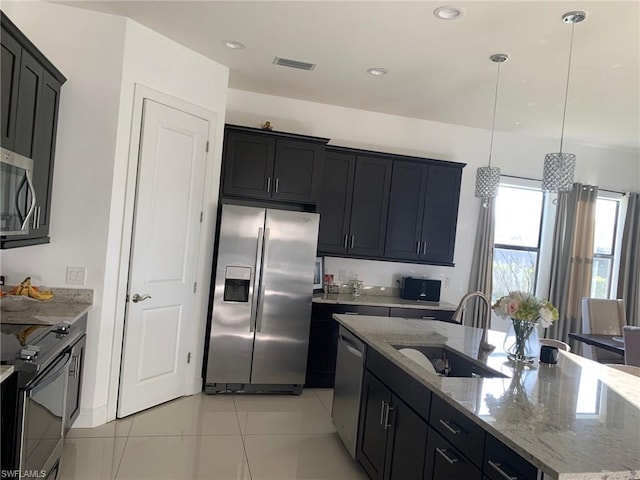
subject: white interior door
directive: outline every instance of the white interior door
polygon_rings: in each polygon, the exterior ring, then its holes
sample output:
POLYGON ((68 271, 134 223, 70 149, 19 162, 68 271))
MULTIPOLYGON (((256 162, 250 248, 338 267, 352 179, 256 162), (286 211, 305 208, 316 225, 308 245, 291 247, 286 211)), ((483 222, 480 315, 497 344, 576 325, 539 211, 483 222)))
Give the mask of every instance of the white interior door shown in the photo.
POLYGON ((123 349, 117 416, 123 417, 185 394, 187 387, 185 371, 188 360, 187 332, 196 324, 192 317, 203 201, 206 152, 209 125, 208 121, 145 98, 143 111, 134 223, 133 229, 123 349))

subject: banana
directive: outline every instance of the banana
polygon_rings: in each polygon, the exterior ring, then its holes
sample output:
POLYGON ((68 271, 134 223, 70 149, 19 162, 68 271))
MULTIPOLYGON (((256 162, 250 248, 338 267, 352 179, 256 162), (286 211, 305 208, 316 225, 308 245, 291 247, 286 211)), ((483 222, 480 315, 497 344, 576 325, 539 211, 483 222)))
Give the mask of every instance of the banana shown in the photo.
POLYGON ((20 284, 14 288, 13 295, 18 295, 27 296, 34 299, 39 300, 48 300, 54 297, 52 291, 40 291, 35 287, 31 285, 31 277, 27 277, 20 284))

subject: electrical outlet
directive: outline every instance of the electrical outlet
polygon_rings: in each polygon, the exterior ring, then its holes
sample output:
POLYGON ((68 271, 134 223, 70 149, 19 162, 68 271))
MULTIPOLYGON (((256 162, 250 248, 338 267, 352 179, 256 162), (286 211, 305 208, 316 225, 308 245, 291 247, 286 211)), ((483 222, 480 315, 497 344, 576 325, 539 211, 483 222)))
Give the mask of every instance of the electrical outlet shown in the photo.
POLYGON ((66 272, 66 284, 85 285, 86 283, 86 267, 76 267, 68 266, 66 272))
POLYGON ((445 289, 448 289, 450 286, 450 279, 449 277, 445 277, 444 286, 445 289))
POLYGON ((339 270, 338 279, 338 281, 342 282, 346 281, 346 271, 344 270, 339 270))

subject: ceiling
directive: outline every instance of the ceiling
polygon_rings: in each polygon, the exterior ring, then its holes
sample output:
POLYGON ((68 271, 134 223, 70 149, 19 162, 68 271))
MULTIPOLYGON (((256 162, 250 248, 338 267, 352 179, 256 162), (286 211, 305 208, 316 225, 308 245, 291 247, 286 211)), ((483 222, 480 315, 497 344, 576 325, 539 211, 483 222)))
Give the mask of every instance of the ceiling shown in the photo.
POLYGON ((490 129, 491 125, 498 66, 488 59, 492 53, 508 53, 511 59, 501 65, 495 129, 560 140, 572 25, 562 22, 563 13, 584 9, 588 18, 575 26, 564 140, 640 152, 640 1, 472 1, 447 3, 463 9, 463 15, 455 20, 439 20, 432 11, 446 2, 404 1, 145 1, 76 1, 59 3, 126 16, 230 68, 230 88, 448 123, 490 129), (273 65, 275 56, 318 64, 311 72, 273 65), (390 73, 375 78, 365 72, 372 67, 385 67, 390 73), (224 46, 223 40, 238 40, 247 46, 235 51, 224 46))

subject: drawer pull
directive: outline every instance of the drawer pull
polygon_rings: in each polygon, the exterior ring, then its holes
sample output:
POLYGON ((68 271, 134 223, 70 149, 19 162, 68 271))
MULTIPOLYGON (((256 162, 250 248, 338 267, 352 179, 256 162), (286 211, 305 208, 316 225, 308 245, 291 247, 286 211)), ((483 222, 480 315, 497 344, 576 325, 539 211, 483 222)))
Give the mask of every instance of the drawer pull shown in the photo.
POLYGON ((459 458, 453 457, 453 458, 446 454, 449 452, 445 449, 441 449, 437 447, 436 446, 436 451, 449 463, 453 465, 459 461, 459 458))
POLYGON ((359 313, 357 312, 353 312, 347 311, 343 313, 346 315, 359 315, 359 313))
POLYGON ((380 426, 383 426, 383 423, 385 414, 385 410, 386 402, 382 400, 381 405, 380 418, 379 422, 380 426))
POLYGON ((420 319, 431 320, 436 320, 436 317, 434 316, 423 316, 419 318, 422 318, 420 319))
POLYGON ((462 430, 453 422, 441 419, 439 419, 439 422, 450 432, 455 435, 462 433, 462 430))
POLYGON ((389 421, 390 412, 394 409, 389 405, 391 404, 386 404, 386 406, 384 418, 384 424, 383 426, 385 430, 386 430, 392 426, 391 422, 390 424, 389 421))
POLYGON ((495 463, 491 460, 488 460, 488 464, 500 474, 504 479, 509 480, 518 480, 519 478, 518 476, 514 476, 507 473, 502 469, 502 465, 499 463, 495 463))

